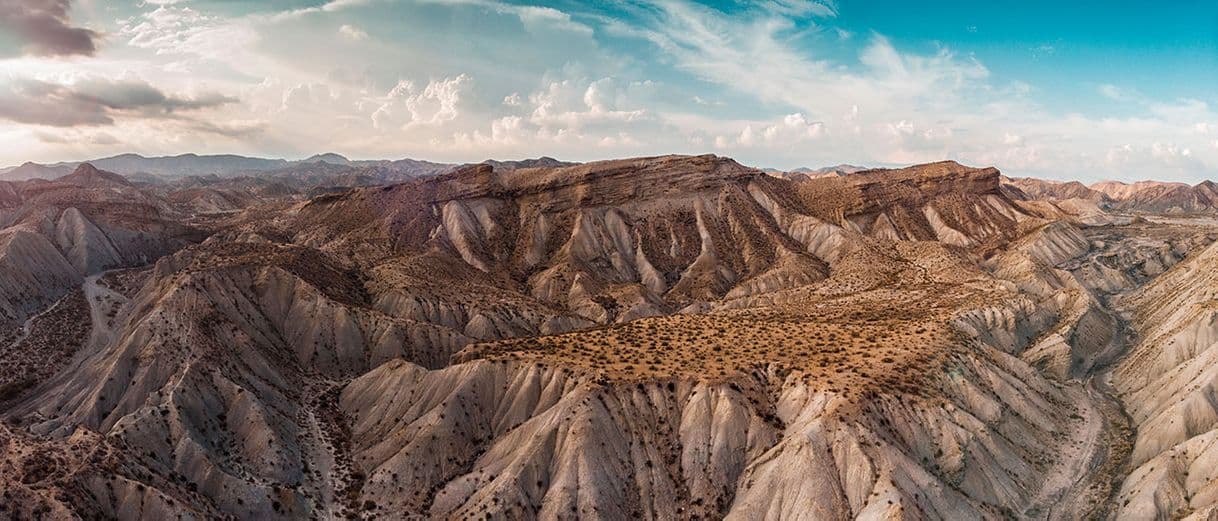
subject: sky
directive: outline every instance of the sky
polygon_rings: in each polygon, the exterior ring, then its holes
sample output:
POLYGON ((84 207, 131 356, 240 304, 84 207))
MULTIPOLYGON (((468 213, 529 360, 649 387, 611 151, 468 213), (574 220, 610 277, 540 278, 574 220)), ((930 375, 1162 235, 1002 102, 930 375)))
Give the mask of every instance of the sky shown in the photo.
POLYGON ((726 155, 748 165, 788 169, 844 163, 891 166, 950 159, 974 166, 997 166, 1007 175, 1090 181, 1151 179, 1196 182, 1218 174, 1218 2, 968 1, 749 1, 630 0, 529 2, 509 0, 139 0, 0 0, 0 165, 78 160, 130 152, 152 155, 229 153, 294 159, 331 151, 356 159, 412 158, 456 162, 548 156, 577 161, 673 153, 726 155))

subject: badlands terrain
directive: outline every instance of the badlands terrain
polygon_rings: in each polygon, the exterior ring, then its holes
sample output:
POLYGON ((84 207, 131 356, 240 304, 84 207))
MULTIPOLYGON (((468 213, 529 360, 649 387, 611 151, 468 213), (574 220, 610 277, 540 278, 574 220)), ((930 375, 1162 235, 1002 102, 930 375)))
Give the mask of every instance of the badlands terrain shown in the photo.
POLYGON ((329 153, 298 162, 220 156, 118 157, 83 164, 21 165, 0 175, 0 257, 0 519, 1212 519, 1218 514, 1218 193, 1213 184, 1082 184, 1006 178, 997 170, 945 162, 876 171, 847 165, 791 172, 763 172, 717 156, 666 156, 574 164, 548 159, 449 166, 413 160, 358 162, 329 153))

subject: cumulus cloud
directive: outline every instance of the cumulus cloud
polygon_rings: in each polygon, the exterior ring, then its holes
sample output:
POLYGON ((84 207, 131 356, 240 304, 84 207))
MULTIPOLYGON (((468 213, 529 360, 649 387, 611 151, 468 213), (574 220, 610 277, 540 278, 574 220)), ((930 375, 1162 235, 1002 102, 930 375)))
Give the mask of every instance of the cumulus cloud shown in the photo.
POLYGON ((361 41, 366 40, 369 36, 367 32, 355 26, 349 24, 345 24, 339 27, 339 35, 344 38, 351 41, 361 41))
POLYGON ((775 123, 767 124, 746 124, 742 131, 733 140, 723 136, 716 140, 716 147, 726 149, 734 146, 749 147, 789 147, 814 141, 826 135, 826 125, 822 122, 809 120, 803 113, 793 113, 785 116, 775 123))
POLYGON ((487 151, 545 147, 552 154, 571 149, 596 150, 600 153, 617 155, 647 146, 658 146, 673 139, 681 139, 679 131, 640 107, 648 104, 656 86, 652 81, 622 81, 614 77, 606 77, 593 80, 583 77, 544 80, 541 86, 526 97, 513 92, 502 105, 516 113, 494 119, 488 129, 460 130, 453 133, 451 140, 432 140, 434 146, 454 149, 487 151))
POLYGON ((1205 171, 1205 165, 1194 154, 1191 148, 1170 142, 1154 142, 1148 145, 1126 144, 1110 148, 1104 157, 1106 162, 1111 166, 1122 169, 1141 169, 1161 172, 1166 171, 1172 171, 1184 173, 1196 173, 1205 171))
POLYGON ((216 107, 236 102, 235 98, 212 93, 189 97, 170 95, 141 80, 125 79, 86 78, 69 84, 62 84, 33 79, 14 79, 0 86, 0 118, 27 124, 60 127, 112 125, 117 117, 159 118, 172 116, 176 113, 216 107))
POLYGON ((471 79, 468 75, 462 74, 457 76, 431 81, 423 89, 418 89, 413 82, 406 80, 399 81, 382 99, 380 105, 373 113, 371 117, 375 127, 382 130, 419 125, 437 125, 456 119, 460 113, 458 107, 462 96, 470 87, 471 79))
POLYGON ((615 78, 602 78, 594 81, 569 79, 549 82, 546 86, 530 95, 529 100, 534 108, 529 118, 532 123, 544 127, 567 127, 575 129, 592 124, 607 122, 630 122, 646 117, 646 111, 639 108, 625 109, 626 105, 630 104, 631 91, 650 88, 652 84, 645 82, 636 82, 621 86, 615 78))
POLYGON ((282 102, 279 108, 280 112, 288 112, 301 113, 312 116, 321 111, 328 110, 341 110, 346 107, 338 107, 334 105, 338 98, 337 94, 329 85, 321 83, 300 84, 287 88, 282 95, 282 102))
POLYGON ((24 46, 24 51, 29 54, 43 56, 93 55, 96 51, 96 41, 99 37, 98 33, 89 29, 73 26, 69 18, 70 0, 0 0, 0 26, 18 37, 24 46))
MULTIPOLYGON (((160 55, 190 55, 213 59, 226 59, 237 53, 245 53, 259 38, 257 31, 247 23, 239 20, 231 20, 205 14, 188 6, 160 5, 155 9, 120 22, 119 34, 128 38, 127 44, 133 47, 151 50, 160 55)), ((242 59, 248 59, 246 54, 241 54, 242 59)))

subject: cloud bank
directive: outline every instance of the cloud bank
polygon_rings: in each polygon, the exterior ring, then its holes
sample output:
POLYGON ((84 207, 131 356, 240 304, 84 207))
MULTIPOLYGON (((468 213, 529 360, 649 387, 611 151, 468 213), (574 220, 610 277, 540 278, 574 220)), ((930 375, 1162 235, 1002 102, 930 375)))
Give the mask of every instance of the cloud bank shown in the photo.
MULTIPOLYGON (((1084 112, 1045 103, 1055 86, 1014 77, 962 48, 934 41, 910 42, 857 26, 843 26, 835 3, 805 1, 741 2, 720 9, 689 0, 640 0, 616 3, 531 3, 490 0, 333 0, 279 11, 260 3, 120 2, 84 21, 68 19, 70 6, 64 1, 0 0, 6 26, 35 14, 89 37, 80 45, 22 43, 31 49, 92 52, 92 59, 72 61, 34 57, 0 59, 0 117, 10 122, 0 136, 16 146, 0 162, 71 159, 132 150, 148 154, 223 152, 298 157, 333 149, 353 157, 410 157, 454 161, 548 155, 573 160, 669 153, 719 153, 754 165, 787 168, 843 163, 883 166, 949 159, 977 165, 996 165, 1008 174, 1087 179, 1118 177, 1201 178, 1218 166, 1218 117, 1207 100, 1187 96, 1155 97, 1119 78, 1093 78, 1080 87, 1104 110, 1084 112), (104 50, 95 48, 98 33, 75 26, 83 24, 108 34, 104 50), (71 133, 69 144, 46 137, 71 133)), ((1030 46, 1027 60, 1057 59, 1071 48, 1054 40, 1052 49, 1030 46)))
POLYGON ((0 0, 0 26, 18 37, 22 42, 24 52, 34 55, 47 56, 94 55, 99 34, 89 29, 73 26, 69 18, 70 0, 0 0))

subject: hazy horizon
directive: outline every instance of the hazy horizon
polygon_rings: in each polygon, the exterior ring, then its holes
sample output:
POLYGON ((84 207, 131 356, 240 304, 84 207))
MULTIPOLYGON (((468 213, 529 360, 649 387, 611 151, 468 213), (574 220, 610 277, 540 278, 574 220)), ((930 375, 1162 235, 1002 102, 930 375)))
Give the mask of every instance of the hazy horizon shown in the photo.
POLYGON ((0 165, 77 161, 126 153, 165 157, 188 153, 299 159, 330 150, 352 158, 413 158, 441 162, 548 156, 574 161, 648 155, 715 153, 758 167, 788 169, 848 164, 895 166, 943 160, 1000 168, 1006 175, 1089 181, 1105 179, 1197 182, 1212 176, 1218 161, 1218 116, 1212 106, 1218 7, 1193 1, 1185 12, 1138 5, 1014 3, 985 5, 779 1, 710 3, 664 0, 599 4, 481 0, 361 0, 241 2, 214 0, 154 0, 106 3, 64 0, 12 0, 0 6, 0 134, 8 145, 0 155, 0 165))

